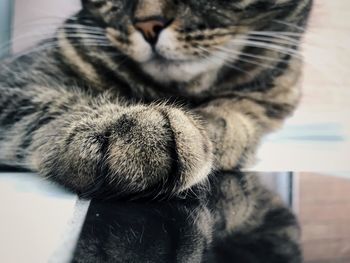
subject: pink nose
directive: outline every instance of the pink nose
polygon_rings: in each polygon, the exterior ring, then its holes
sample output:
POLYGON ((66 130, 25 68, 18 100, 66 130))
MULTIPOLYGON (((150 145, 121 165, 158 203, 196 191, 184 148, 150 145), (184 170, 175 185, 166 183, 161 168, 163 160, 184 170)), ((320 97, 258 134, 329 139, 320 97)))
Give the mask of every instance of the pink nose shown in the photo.
POLYGON ((144 21, 135 23, 135 28, 139 30, 143 35, 148 42, 153 45, 157 42, 160 33, 165 27, 165 23, 160 19, 152 19, 144 21))

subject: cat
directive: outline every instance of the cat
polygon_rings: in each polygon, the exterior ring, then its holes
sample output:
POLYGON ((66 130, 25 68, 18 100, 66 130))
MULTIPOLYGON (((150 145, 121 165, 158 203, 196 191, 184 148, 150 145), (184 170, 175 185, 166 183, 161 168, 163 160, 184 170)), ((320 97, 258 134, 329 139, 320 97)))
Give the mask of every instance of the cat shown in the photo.
POLYGON ((313 0, 83 0, 81 11, 67 20, 57 31, 54 37, 44 41, 31 51, 9 57, 2 62, 0 68, 0 163, 34 171, 85 197, 107 196, 135 198, 149 196, 175 196, 188 191, 195 185, 205 185, 209 177, 217 171, 230 171, 244 167, 254 160, 254 153, 264 135, 278 128, 296 107, 300 98, 300 81, 302 62, 299 51, 301 39, 312 7, 313 0))
POLYGON ((211 182, 211 191, 204 192, 200 190, 196 199, 178 200, 174 199, 170 202, 147 203, 131 202, 101 202, 94 199, 91 204, 71 262, 141 262, 216 263, 229 263, 233 262, 246 263, 302 263, 302 250, 300 244, 300 229, 294 215, 281 201, 278 196, 268 190, 258 182, 258 175, 253 173, 231 172, 221 173, 211 182))

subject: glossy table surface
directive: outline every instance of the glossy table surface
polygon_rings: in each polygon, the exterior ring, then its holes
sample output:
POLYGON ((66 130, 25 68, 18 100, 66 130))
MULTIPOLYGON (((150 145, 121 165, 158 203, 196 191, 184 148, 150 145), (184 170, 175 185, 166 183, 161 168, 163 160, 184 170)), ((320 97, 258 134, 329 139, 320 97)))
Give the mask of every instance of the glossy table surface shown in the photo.
MULTIPOLYGON (((271 248, 271 252, 262 252, 260 246, 253 240, 258 239, 268 243, 268 232, 274 230, 270 223, 262 226, 252 224, 250 229, 246 234, 242 226, 246 223, 240 215, 250 208, 254 201, 244 201, 242 191, 237 185, 244 184, 245 177, 237 173, 222 175, 210 191, 202 190, 176 200, 162 202, 146 200, 136 202, 116 201, 80 200, 75 196, 33 174, 23 173, 0 173, 1 210, 0 239, 0 262, 7 262, 130 262, 269 262, 258 259, 264 256, 271 258, 277 257, 271 248), (234 227, 230 230, 225 226, 232 223, 234 227), (245 259, 251 261, 239 261, 245 259)), ((278 249, 279 244, 270 243, 278 249)), ((283 244, 283 246, 292 246, 292 244, 283 244)), ((281 208, 289 213, 286 207, 281 208)))
MULTIPOLYGON (((272 242, 271 236, 285 232, 295 231, 295 225, 290 225, 292 218, 289 209, 278 201, 279 212, 262 224, 255 224, 246 218, 242 220, 242 214, 254 207, 258 208, 253 214, 255 218, 261 217, 259 213, 269 208, 273 200, 278 200, 277 195, 267 190, 268 198, 258 207, 254 199, 242 198, 242 190, 236 185, 244 185, 244 176, 237 173, 221 175, 215 185, 211 186, 210 191, 198 191, 186 198, 163 202, 148 200, 128 202, 124 201, 113 201, 83 200, 34 174, 24 173, 0 173, 0 262, 12 263, 21 262, 33 263, 48 262, 222 262, 292 262, 294 253, 287 254, 297 246, 288 239, 272 242), (283 251, 283 261, 278 261, 281 255, 275 251, 283 251), (243 227, 247 222, 251 225, 247 228, 243 227)), ((331 176, 305 174, 294 174, 291 192, 287 192, 292 198, 292 209, 299 219, 303 232, 301 243, 298 248, 303 249, 307 263, 325 262, 347 262, 350 258, 350 250, 348 246, 350 229, 348 222, 350 216, 350 181, 345 173, 336 173, 331 176)), ((271 178, 278 178, 284 174, 271 174, 269 185, 277 190, 275 185, 271 184, 271 178)), ((260 185, 252 193, 258 192, 266 187, 260 185)))

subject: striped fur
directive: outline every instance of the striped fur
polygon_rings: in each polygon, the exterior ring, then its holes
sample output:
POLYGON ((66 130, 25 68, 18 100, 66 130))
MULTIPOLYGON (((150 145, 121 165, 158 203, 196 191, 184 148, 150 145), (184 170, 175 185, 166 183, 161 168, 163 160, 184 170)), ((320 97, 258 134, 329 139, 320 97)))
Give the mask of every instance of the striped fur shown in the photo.
POLYGON ((284 119, 292 113, 300 97, 299 83, 301 64, 298 50, 313 0, 240 0, 235 1, 215 0, 211 1, 201 0, 178 1, 172 0, 84 0, 82 10, 63 24, 52 39, 48 39, 29 52, 8 58, 0 67, 0 163, 36 171, 85 196, 115 196, 174 195, 204 182, 214 170, 230 170, 247 165, 253 158, 255 149, 264 135, 280 126, 284 119), (153 47, 134 23, 149 19, 162 20, 165 26, 153 47))

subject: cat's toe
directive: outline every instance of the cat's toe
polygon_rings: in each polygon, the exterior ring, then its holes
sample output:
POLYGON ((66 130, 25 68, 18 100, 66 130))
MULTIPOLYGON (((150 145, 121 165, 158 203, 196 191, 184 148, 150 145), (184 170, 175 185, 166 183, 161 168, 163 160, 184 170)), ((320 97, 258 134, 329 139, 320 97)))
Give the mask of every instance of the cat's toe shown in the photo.
POLYGON ((176 150, 177 166, 177 171, 182 181, 181 190, 184 190, 204 181, 208 176, 213 168, 213 155, 212 144, 201 124, 195 117, 179 109, 172 108, 171 110, 167 111, 169 122, 173 135, 173 139, 176 150))
POLYGON ((142 192, 153 191, 172 194, 178 193, 188 188, 205 180, 212 169, 212 147, 210 141, 201 127, 198 121, 177 109, 165 107, 157 107, 151 108, 141 107, 137 107, 121 116, 114 125, 110 138, 110 144, 107 161, 111 171, 116 171, 110 174, 109 180, 114 182, 119 186, 123 186, 123 191, 130 192, 142 192))

